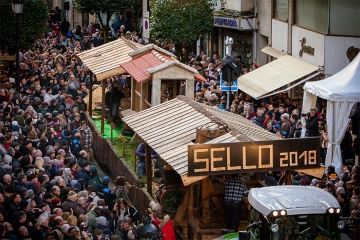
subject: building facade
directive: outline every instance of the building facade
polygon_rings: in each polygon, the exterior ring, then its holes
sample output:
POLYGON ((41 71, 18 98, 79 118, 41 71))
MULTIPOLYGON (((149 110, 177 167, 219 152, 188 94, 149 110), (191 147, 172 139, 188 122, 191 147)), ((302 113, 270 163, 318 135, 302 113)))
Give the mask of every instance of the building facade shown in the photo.
POLYGON ((325 77, 336 73, 345 67, 354 57, 359 50, 360 46, 360 1, 354 0, 284 0, 262 1, 256 1, 259 12, 258 16, 260 24, 257 33, 257 53, 256 57, 261 65, 266 64, 270 58, 260 51, 266 44, 277 50, 288 54, 303 61, 319 67, 323 70, 325 77))

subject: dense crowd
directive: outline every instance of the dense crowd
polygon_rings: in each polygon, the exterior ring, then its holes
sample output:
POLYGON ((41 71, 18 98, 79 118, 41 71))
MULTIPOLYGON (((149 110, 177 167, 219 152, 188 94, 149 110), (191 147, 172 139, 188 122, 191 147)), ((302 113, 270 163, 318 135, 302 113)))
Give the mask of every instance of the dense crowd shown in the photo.
MULTIPOLYGON (((65 19, 60 23, 58 8, 49 13, 51 17, 44 37, 36 41, 34 48, 30 50, 20 50, 20 88, 17 92, 15 78, 9 78, 9 84, 0 89, 0 239, 134 239, 136 226, 139 222, 140 216, 135 206, 132 205, 128 194, 131 187, 122 176, 114 178, 114 188, 109 188, 110 177, 100 178, 98 170, 93 164, 94 156, 92 151, 93 133, 87 125, 85 113, 87 108, 84 98, 88 95, 90 80, 90 71, 75 54, 103 44, 103 33, 96 19, 86 28, 77 27, 70 31, 70 25, 65 19)), ((118 94, 124 86, 124 78, 119 75, 105 80, 108 87, 113 89, 109 105, 115 105, 112 117, 116 117, 119 104, 118 94)), ((168 240, 175 235, 169 215, 157 212, 146 216, 164 232, 170 232, 168 240)), ((120 26, 119 37, 125 28, 120 26)), ((111 38, 117 38, 116 34, 111 34, 111 38)), ((132 40, 138 40, 132 33, 132 40)))
MULTIPOLYGON (((98 238, 125 239, 134 239, 134 230, 139 221, 140 215, 128 196, 128 192, 131 187, 122 176, 118 176, 114 181, 115 188, 109 189, 110 177, 101 178, 93 164, 92 141, 92 133, 85 120, 86 104, 83 99, 88 95, 90 80, 90 71, 75 54, 104 44, 104 34, 96 18, 86 29, 78 26, 70 31, 70 24, 65 20, 60 22, 59 15, 53 14, 43 39, 38 40, 32 50, 22 50, 20 54, 20 92, 16 91, 15 79, 9 78, 11 86, 0 89, 0 239, 94 239, 98 238)), ((301 98, 290 98, 286 92, 259 100, 253 99, 244 92, 238 91, 230 94, 229 111, 242 116, 282 138, 296 138, 302 135, 302 123, 300 119, 304 117, 306 124, 306 136, 320 136, 322 145, 321 157, 324 162, 328 143, 326 130, 325 103, 321 102, 307 114, 301 116, 301 98)), ((336 196, 342 208, 342 215, 346 217, 355 216, 360 217, 360 167, 346 161, 355 158, 357 139, 353 140, 350 128, 341 144, 344 166, 342 174, 338 177, 331 165, 322 179, 313 178, 303 173, 293 174, 294 184, 313 185, 323 188, 336 196)), ((203 50, 199 56, 189 55, 187 64, 197 69, 208 81, 203 83, 197 82, 195 88, 195 101, 211 105, 226 110, 227 93, 220 90, 219 70, 222 64, 216 53, 209 58, 203 50)), ((106 106, 110 109, 109 118, 117 118, 120 99, 124 94, 126 76, 115 76, 105 80, 108 87, 106 106)), ((131 32, 123 15, 112 24, 114 31, 109 34, 111 40, 121 36, 142 43, 136 32, 131 32)), ((148 217, 167 234, 162 239, 173 239, 172 223, 168 215, 158 212, 148 217)), ((267 185, 283 184, 284 172, 263 174, 263 179, 267 185)), ((241 62, 243 75, 259 67, 255 63, 245 64, 239 56, 236 61, 241 62)), ((354 227, 347 229, 351 236, 360 236, 353 233, 354 227)), ((162 42, 158 44, 162 47, 167 48, 162 42)))

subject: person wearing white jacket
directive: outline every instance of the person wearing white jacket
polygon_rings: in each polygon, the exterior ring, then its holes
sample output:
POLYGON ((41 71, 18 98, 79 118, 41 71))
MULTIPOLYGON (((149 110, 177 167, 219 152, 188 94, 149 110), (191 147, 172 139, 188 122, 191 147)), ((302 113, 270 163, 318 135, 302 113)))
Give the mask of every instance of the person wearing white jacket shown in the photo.
POLYGON ((49 102, 53 99, 57 99, 59 96, 59 94, 53 95, 52 94, 52 89, 50 88, 46 88, 46 91, 44 95, 44 102, 49 102))

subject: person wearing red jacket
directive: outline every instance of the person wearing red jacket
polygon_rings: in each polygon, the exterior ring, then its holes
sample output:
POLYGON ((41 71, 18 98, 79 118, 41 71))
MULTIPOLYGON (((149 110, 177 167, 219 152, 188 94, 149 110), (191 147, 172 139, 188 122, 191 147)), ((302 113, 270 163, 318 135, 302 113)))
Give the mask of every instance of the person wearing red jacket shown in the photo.
POLYGON ((176 238, 176 237, 172 221, 169 216, 164 214, 160 211, 159 211, 155 213, 155 215, 154 217, 151 213, 150 217, 151 216, 153 220, 153 222, 157 227, 161 229, 162 239, 163 240, 175 240, 176 238))

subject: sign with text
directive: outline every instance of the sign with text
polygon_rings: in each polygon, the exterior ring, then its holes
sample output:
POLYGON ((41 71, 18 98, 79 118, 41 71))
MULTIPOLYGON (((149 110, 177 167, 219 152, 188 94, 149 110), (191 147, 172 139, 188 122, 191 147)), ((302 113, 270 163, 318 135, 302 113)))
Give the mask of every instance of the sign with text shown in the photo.
POLYGON ((214 26, 219 27, 230 28, 235 29, 239 29, 240 24, 239 19, 230 18, 222 17, 215 16, 214 19, 214 26))
POLYGON ((231 143, 207 144, 188 145, 188 176, 218 175, 225 174, 234 174, 238 173, 287 170, 315 168, 320 166, 319 155, 320 157, 320 140, 317 138, 301 138, 270 141, 247 142, 231 143))

